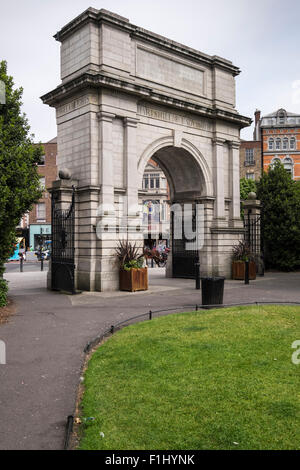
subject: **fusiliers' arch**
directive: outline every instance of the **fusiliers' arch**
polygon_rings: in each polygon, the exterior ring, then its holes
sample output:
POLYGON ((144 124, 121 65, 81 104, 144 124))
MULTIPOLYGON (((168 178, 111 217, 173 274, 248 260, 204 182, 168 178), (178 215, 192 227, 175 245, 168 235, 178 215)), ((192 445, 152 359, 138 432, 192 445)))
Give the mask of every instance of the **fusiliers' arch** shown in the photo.
MULTIPOLYGON (((250 124, 250 119, 240 115, 235 108, 235 76, 239 74, 239 69, 226 59, 205 54, 133 25, 125 18, 105 10, 89 8, 59 31, 55 37, 61 44, 61 85, 42 97, 43 101, 56 109, 58 133, 58 167, 72 174, 72 180, 63 179, 54 183, 58 204, 68 206, 72 196, 72 185, 76 187, 75 246, 75 287, 84 290, 118 290, 118 272, 115 262, 116 232, 131 240, 142 244, 142 234, 133 231, 138 215, 138 204, 144 169, 150 158, 158 163, 169 181, 171 202, 199 204, 203 210, 204 246, 199 251, 202 275, 220 274, 230 276, 232 246, 243 236, 243 226, 240 217, 239 162, 240 129, 250 124), (115 222, 118 230, 109 230, 97 233, 96 226, 106 227, 115 222)), ((174 257, 177 247, 183 265, 187 257, 179 242, 173 252, 173 266, 169 266, 168 275, 177 275, 174 257)), ((186 273, 191 269, 191 263, 186 263, 186 273)))

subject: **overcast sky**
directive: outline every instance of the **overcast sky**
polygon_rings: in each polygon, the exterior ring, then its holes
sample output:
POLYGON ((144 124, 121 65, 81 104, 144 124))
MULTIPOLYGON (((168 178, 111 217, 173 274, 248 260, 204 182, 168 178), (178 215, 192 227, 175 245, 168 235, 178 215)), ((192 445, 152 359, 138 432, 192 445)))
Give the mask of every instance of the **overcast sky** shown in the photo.
MULTIPOLYGON (((15 85, 24 87, 23 106, 36 141, 46 142, 56 135, 55 113, 53 109, 43 105, 39 97, 59 85, 59 43, 54 40, 53 35, 67 23, 90 6, 98 9, 105 8, 128 18, 132 23, 209 54, 222 56, 230 60, 242 70, 236 80, 237 88, 237 109, 241 114, 252 117, 256 108, 267 114, 281 107, 293 112, 300 112, 300 60, 299 56, 300 32, 299 24, 300 8, 299 0, 146 0, 0 0, 0 60, 5 59, 8 63, 8 73, 14 77, 15 85)), ((252 127, 241 132, 241 138, 252 139, 252 127)))

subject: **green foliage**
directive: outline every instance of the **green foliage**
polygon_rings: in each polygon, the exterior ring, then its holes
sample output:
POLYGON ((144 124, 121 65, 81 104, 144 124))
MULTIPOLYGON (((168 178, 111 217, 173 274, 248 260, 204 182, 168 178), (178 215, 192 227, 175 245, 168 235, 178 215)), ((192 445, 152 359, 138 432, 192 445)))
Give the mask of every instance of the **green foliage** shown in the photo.
MULTIPOLYGON (((257 188, 256 182, 257 181, 244 178, 240 179, 240 197, 241 201, 245 200, 247 199, 250 192, 255 192, 256 194, 257 188)), ((244 209, 245 208, 241 207, 241 218, 244 219, 244 209)))
POLYGON ((257 194, 263 205, 262 223, 265 248, 265 262, 267 267, 272 268, 276 268, 287 271, 295 269, 300 266, 300 186, 298 182, 293 181, 289 173, 288 174, 280 162, 276 162, 276 164, 269 168, 268 172, 263 175, 261 179, 257 184, 257 194))
MULTIPOLYGON (((42 194, 39 183, 39 179, 37 169, 37 164, 40 160, 42 153, 42 147, 33 145, 33 135, 29 134, 29 126, 25 115, 21 113, 21 100, 23 89, 14 89, 13 78, 7 75, 7 65, 4 60, 0 64, 0 79, 5 83, 6 93, 6 105, 0 105, 0 278, 3 274, 4 270, 4 264, 10 255, 15 238, 15 228, 24 214, 32 208, 32 204, 38 201, 42 194)), ((0 291, 5 295, 5 290, 1 282, 0 291)))
POLYGON ((4 307, 6 305, 7 301, 7 296, 8 288, 7 281, 6 281, 2 278, 0 278, 0 307, 4 307))
POLYGON ((251 192, 256 192, 257 190, 257 185, 255 180, 248 179, 244 178, 240 179, 240 198, 241 200, 245 200, 248 198, 248 194, 251 192))
POLYGON ((253 259, 253 255, 250 250, 249 244, 247 242, 243 241, 239 241, 239 243, 235 246, 234 246, 232 251, 233 255, 233 261, 244 261, 242 262, 254 260, 253 259))
POLYGON ((128 271, 133 268, 141 268, 143 264, 144 258, 144 253, 141 253, 139 248, 134 244, 126 240, 121 240, 118 245, 116 249, 116 253, 120 264, 120 267, 128 271))
POLYGON ((142 258, 138 260, 133 260, 128 262, 123 265, 123 269, 127 271, 128 271, 134 268, 136 269, 144 267, 143 266, 143 260, 142 258))

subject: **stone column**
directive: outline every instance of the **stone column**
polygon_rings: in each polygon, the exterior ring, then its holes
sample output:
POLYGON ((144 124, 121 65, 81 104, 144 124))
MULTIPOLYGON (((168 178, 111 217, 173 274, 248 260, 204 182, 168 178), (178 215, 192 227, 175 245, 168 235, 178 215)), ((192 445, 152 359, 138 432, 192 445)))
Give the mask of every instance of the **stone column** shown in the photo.
POLYGON ((243 225, 240 216, 240 184, 239 161, 239 153, 240 143, 232 141, 233 142, 229 142, 230 172, 230 180, 231 186, 230 191, 231 195, 230 218, 230 225, 234 227, 242 227, 243 225))
POLYGON ((214 153, 213 151, 214 160, 213 164, 214 182, 215 203, 214 210, 214 226, 225 226, 226 221, 225 218, 225 209, 224 186, 224 171, 223 150, 223 146, 226 140, 219 138, 213 138, 214 153))
POLYGON ((99 183, 101 187, 101 191, 100 202, 108 208, 113 211, 114 203, 114 185, 113 162, 113 145, 112 126, 112 122, 116 115, 102 111, 98 113, 99 127, 100 132, 99 135, 99 155, 100 159, 99 172, 99 183))
POLYGON ((124 120, 125 132, 125 181, 127 192, 127 216, 131 217, 132 216, 136 217, 136 214, 138 210, 138 180, 137 159, 136 138, 137 130, 137 126, 138 120, 127 116, 124 120))
POLYGON ((125 167, 124 170, 126 193, 126 197, 124 211, 126 216, 127 224, 126 230, 127 234, 127 239, 138 246, 142 249, 144 243, 143 240, 143 236, 141 228, 141 223, 138 196, 138 173, 137 150, 137 127, 138 119, 127 117, 124 120, 125 133, 124 146, 125 167))

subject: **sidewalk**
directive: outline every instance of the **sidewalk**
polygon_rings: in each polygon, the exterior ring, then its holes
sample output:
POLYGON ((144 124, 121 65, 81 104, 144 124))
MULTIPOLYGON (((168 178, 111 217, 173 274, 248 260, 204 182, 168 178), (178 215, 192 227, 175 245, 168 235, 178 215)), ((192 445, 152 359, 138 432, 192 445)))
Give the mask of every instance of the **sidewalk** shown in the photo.
MULTIPOLYGON (((122 320, 146 311, 180 306, 201 304, 201 291, 195 291, 193 280, 170 279, 164 278, 164 269, 149 269, 150 279, 150 288, 148 292, 130 293, 84 293, 73 297, 45 290, 47 272, 9 273, 4 276, 10 281, 10 295, 17 304, 17 312, 8 323, 0 326, 0 339, 6 342, 7 365, 0 365, 0 449, 62 449, 64 437, 66 418, 69 414, 73 414, 75 401, 84 355, 83 350, 87 342, 115 323, 122 320)), ((252 302, 300 302, 300 273, 269 273, 264 277, 251 282, 249 286, 245 286, 242 281, 225 281, 225 303, 252 302)))

